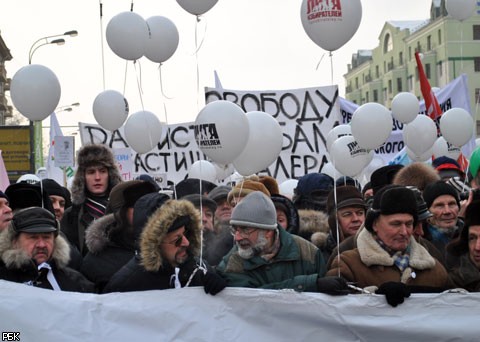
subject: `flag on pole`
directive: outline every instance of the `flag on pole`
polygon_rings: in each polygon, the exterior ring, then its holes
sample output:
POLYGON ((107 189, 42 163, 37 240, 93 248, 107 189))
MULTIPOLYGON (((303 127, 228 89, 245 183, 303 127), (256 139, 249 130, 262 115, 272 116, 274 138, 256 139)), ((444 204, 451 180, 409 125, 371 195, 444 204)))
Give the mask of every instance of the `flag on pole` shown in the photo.
POLYGON ((0 149, 0 190, 4 192, 6 189, 10 184, 7 171, 4 163, 2 155, 2 151, 0 149))

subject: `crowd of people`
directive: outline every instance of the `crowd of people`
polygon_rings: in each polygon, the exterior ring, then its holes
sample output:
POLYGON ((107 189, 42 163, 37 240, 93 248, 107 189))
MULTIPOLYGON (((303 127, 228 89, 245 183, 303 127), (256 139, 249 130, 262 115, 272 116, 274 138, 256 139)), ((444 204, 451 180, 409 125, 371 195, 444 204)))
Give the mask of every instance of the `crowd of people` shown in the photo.
POLYGON ((414 292, 438 293, 458 287, 473 292, 480 291, 480 195, 480 171, 472 168, 463 171, 455 160, 442 156, 429 163, 414 162, 408 165, 386 165, 374 171, 369 182, 363 185, 348 176, 335 179, 324 173, 309 173, 299 179, 293 196, 281 195, 276 179, 266 175, 252 176, 230 185, 217 185, 204 180, 187 178, 166 192, 147 174, 134 180, 122 181, 111 150, 103 144, 89 144, 78 151, 78 166, 70 190, 50 179, 21 179, 0 193, 0 279, 53 290, 100 293, 171 289, 189 286, 201 286, 209 295, 215 295, 227 287, 240 287, 318 292, 333 295, 364 293, 384 294, 389 305, 397 306, 414 292))

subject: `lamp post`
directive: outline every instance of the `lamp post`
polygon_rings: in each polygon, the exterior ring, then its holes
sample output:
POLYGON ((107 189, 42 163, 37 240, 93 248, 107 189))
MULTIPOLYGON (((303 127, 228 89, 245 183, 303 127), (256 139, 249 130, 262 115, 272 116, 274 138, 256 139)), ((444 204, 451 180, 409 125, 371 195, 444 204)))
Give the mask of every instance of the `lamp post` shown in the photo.
MULTIPOLYGON (((78 31, 74 30, 70 30, 65 32, 62 34, 53 35, 42 37, 36 40, 31 46, 29 51, 28 60, 30 66, 34 54, 37 49, 43 46, 53 44, 57 45, 61 45, 65 44, 65 39, 59 37, 69 36, 74 37, 78 35, 78 31)), ((34 123, 30 122, 30 126, 33 126, 33 136, 35 152, 34 153, 34 157, 35 171, 40 167, 44 165, 43 159, 42 128, 42 121, 35 121, 34 123)))

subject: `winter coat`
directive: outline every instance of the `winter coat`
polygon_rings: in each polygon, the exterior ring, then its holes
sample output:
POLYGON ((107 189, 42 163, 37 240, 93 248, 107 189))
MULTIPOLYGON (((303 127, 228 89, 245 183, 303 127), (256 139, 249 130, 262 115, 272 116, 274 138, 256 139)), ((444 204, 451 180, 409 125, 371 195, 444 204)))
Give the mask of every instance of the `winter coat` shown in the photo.
MULTIPOLYGON (((138 255, 133 258, 116 273, 105 287, 103 292, 119 292, 161 289, 166 289, 174 287, 175 268, 164 261, 161 252, 161 244, 169 228, 178 216, 190 216, 191 222, 185 229, 185 237, 189 240, 190 244, 187 249, 189 257, 185 263, 179 266, 180 271, 179 280, 184 287, 196 268, 197 262, 196 258, 199 254, 201 246, 201 235, 200 214, 190 201, 183 200, 169 200, 153 213, 146 224, 140 238, 140 250, 138 255)), ((191 286, 197 286, 202 285, 202 270, 195 273, 191 286)))
POLYGON ((340 268, 340 274, 348 281, 354 282, 358 287, 379 286, 386 282, 400 282, 410 285, 417 285, 444 288, 448 288, 450 285, 447 273, 444 267, 435 259, 431 256, 425 248, 415 241, 413 237, 410 238, 410 255, 409 266, 402 273, 394 264, 394 260, 378 243, 373 236, 367 229, 363 229, 358 235, 357 242, 357 248, 342 253, 339 260, 335 257, 332 263, 332 267, 327 273, 328 276, 337 276, 340 268))
POLYGON ((326 242, 328 234, 330 230, 328 223, 328 216, 325 212, 311 209, 299 209, 298 212, 300 220, 298 235, 311 242, 316 246, 320 248, 324 246, 326 242))
POLYGON ((97 220, 92 223, 86 233, 86 245, 89 251, 84 258, 82 264, 81 271, 90 281, 94 282, 99 293, 105 285, 115 273, 133 257, 135 253, 133 233, 133 228, 119 225, 116 221, 113 214, 109 214, 97 220), (129 233, 131 235, 129 240, 128 238, 129 233))
POLYGON ((287 197, 279 194, 271 194, 271 198, 275 206, 279 205, 283 207, 287 218, 287 226, 286 230, 292 234, 299 235, 300 223, 300 219, 298 211, 291 200, 287 197))
MULTIPOLYGON (((24 250, 15 247, 15 233, 11 227, 0 233, 0 279, 29 285, 47 289, 54 289, 46 278, 46 274, 40 273, 34 260, 30 258, 24 250)), ((94 285, 89 281, 79 272, 67 267, 70 256, 70 252, 68 242, 59 234, 55 239, 54 251, 52 256, 48 263, 51 267, 56 280, 61 290, 65 291, 80 292, 94 292, 94 285)))
POLYGON ((469 253, 465 253, 460 257, 459 261, 459 265, 453 268, 449 273, 451 279, 456 287, 459 287, 467 290, 471 292, 480 292, 480 270, 470 261, 469 253))
POLYGON ((317 277, 323 277, 326 271, 324 259, 319 249, 311 243, 300 237, 289 233, 279 228, 280 248, 274 259, 268 261, 259 256, 255 256, 249 259, 244 259, 239 256, 238 251, 238 247, 234 246, 230 252, 223 258, 220 264, 216 267, 217 272, 227 279, 227 286, 236 287, 262 288, 269 289, 293 289, 300 292, 306 291, 311 292, 317 292, 317 277))

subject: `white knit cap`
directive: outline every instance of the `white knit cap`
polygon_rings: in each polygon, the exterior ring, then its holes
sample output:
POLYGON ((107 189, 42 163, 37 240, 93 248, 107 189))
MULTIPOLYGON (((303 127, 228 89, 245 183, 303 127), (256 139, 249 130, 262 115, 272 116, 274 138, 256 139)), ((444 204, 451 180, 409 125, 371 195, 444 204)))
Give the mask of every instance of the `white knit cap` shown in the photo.
POLYGON ((233 226, 242 226, 258 228, 262 229, 273 230, 277 228, 276 209, 271 199, 263 193, 259 191, 254 191, 245 196, 234 208, 231 216, 230 223, 233 226))

